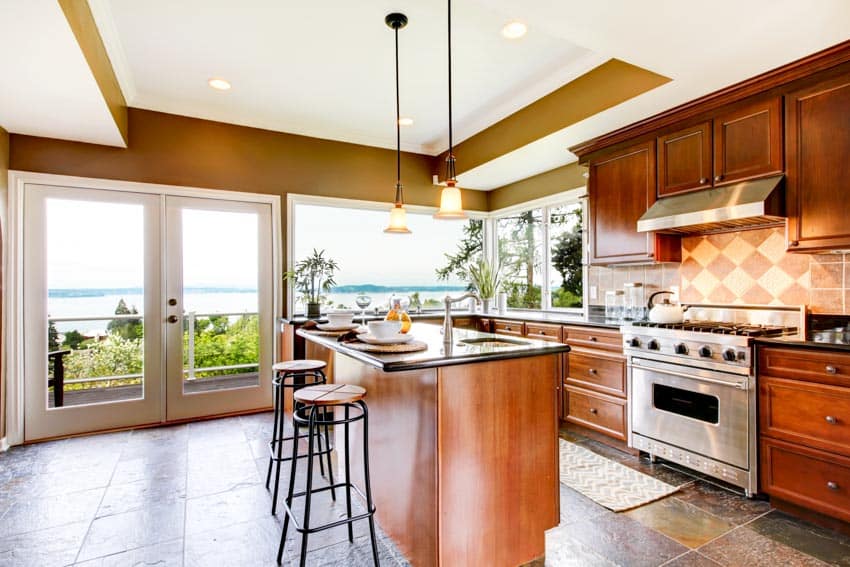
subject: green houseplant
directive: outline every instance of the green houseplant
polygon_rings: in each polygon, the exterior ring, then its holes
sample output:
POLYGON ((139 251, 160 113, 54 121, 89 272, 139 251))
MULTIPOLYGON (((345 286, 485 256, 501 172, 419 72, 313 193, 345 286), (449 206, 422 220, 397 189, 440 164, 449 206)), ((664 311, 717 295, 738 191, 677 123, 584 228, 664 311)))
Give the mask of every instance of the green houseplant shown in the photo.
POLYGON ((296 262, 293 270, 286 273, 285 278, 294 282, 294 287, 302 296, 307 306, 307 318, 316 318, 320 317, 320 308, 322 296, 330 291, 335 286, 334 273, 339 268, 335 260, 325 257, 325 250, 318 251, 314 249, 311 256, 296 262))
POLYGON ((503 273, 501 262, 494 264, 482 257, 470 263, 467 270, 470 278, 470 282, 479 295, 482 301, 484 312, 488 312, 491 302, 495 297, 501 286, 503 273))

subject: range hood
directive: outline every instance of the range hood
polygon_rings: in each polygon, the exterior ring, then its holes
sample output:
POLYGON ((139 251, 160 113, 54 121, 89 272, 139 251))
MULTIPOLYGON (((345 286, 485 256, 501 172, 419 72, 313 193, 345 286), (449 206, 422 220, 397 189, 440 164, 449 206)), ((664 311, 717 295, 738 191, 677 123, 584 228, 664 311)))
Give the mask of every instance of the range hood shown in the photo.
POLYGON ((664 233, 695 234, 726 231, 781 224, 784 220, 784 193, 782 189, 783 174, 772 177, 663 198, 656 201, 637 222, 637 232, 654 231, 664 233))

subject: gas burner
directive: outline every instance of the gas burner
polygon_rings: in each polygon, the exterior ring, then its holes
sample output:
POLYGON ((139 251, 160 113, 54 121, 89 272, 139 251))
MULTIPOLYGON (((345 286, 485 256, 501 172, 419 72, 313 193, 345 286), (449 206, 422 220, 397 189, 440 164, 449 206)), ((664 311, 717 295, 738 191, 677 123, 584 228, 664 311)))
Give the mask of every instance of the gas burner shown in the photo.
POLYGON ((742 336, 749 337, 769 337, 793 334, 797 333, 797 328, 790 326, 770 326, 751 324, 738 324, 725 322, 705 321, 685 321, 681 323, 658 323, 647 321, 634 321, 631 326, 638 327, 688 331, 692 332, 742 336))

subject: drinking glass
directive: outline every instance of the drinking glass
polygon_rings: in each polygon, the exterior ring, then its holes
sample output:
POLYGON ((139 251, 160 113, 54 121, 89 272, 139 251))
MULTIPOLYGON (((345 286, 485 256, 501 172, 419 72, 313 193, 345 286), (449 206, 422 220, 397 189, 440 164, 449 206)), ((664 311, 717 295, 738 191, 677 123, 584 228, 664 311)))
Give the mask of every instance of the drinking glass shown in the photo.
POLYGON ((356 296, 355 301, 356 305, 362 310, 362 322, 365 326, 365 320, 366 308, 370 305, 372 300, 370 296, 363 294, 356 296))

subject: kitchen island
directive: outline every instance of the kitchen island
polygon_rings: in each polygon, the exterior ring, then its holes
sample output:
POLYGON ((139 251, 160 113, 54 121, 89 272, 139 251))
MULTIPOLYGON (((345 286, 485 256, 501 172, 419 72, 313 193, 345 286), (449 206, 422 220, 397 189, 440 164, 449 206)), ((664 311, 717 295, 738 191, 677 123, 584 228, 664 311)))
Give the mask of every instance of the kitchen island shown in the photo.
MULTIPOLYGON (((452 343, 445 346, 440 326, 415 322, 410 333, 427 344, 427 350, 404 354, 373 354, 351 349, 331 338, 298 331, 310 344, 311 350, 328 349, 333 360, 335 382, 366 387, 370 419, 369 442, 372 488, 377 508, 378 522, 414 566, 446 565, 520 565, 544 557, 544 532, 559 522, 558 453, 558 394, 562 356, 570 348, 563 344, 527 339, 512 339, 469 330, 455 329, 452 343)), ((362 433, 353 431, 352 468, 355 482, 362 482, 359 445, 362 433)), ((336 447, 342 447, 339 430, 336 447)))

